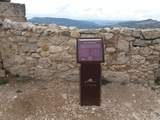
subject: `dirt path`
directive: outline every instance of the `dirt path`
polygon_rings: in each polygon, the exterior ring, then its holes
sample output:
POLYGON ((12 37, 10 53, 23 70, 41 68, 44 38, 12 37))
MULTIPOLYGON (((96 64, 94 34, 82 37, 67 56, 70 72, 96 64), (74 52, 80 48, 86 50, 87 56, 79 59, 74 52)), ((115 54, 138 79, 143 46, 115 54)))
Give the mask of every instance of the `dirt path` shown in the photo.
POLYGON ((35 81, 29 80, 29 82, 19 82, 13 86, 8 84, 0 87, 0 120, 160 120, 160 95, 155 92, 149 88, 140 85, 134 84, 128 84, 124 85, 119 83, 111 83, 102 86, 102 101, 100 107, 92 106, 81 107, 79 104, 79 82, 63 81, 59 80, 47 82, 41 81, 35 81))

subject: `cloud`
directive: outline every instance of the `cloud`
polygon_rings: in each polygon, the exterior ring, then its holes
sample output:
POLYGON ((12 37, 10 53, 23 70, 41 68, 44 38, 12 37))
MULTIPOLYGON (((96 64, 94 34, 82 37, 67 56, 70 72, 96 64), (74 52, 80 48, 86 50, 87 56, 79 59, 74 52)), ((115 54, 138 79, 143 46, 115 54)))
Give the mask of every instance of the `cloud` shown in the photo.
POLYGON ((70 5, 68 4, 65 5, 59 8, 58 13, 65 12, 66 12, 70 5))
POLYGON ((110 19, 108 20, 117 19, 143 19, 150 18, 159 19, 160 21, 160 9, 159 4, 160 6, 160 0, 44 0, 46 1, 41 0, 37 1, 38 0, 12 0, 12 2, 14 2, 25 3, 26 5, 27 12, 27 16, 35 15, 38 16, 42 16, 61 17, 67 17, 77 19, 110 19))

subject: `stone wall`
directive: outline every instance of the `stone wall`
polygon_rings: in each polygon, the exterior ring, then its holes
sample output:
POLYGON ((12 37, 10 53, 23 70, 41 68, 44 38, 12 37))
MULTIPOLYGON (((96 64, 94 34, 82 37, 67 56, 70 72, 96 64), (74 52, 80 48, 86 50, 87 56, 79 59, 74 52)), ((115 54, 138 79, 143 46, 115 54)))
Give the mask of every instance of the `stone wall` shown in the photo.
POLYGON ((23 4, 12 3, 6 2, 0 2, 0 20, 4 20, 6 18, 10 19, 14 21, 20 21, 18 22, 26 21, 25 13, 26 15, 25 10, 25 5, 23 4))
POLYGON ((75 28, 70 28, 53 25, 38 25, 36 26, 30 23, 16 22, 11 22, 10 20, 6 20, 1 23, 0 31, 0 43, 1 45, 0 50, 4 68, 12 74, 22 76, 27 76, 32 77, 38 79, 54 79, 59 78, 69 80, 79 80, 79 66, 76 62, 76 38, 80 37, 101 37, 104 39, 105 47, 105 61, 102 65, 103 72, 102 74, 106 80, 113 81, 137 82, 148 83, 153 82, 157 76, 157 70, 159 65, 160 57, 160 29, 134 29, 116 28, 112 29, 106 28, 107 29, 89 30, 79 30, 75 28))
POLYGON ((5 77, 5 70, 3 68, 3 62, 1 56, 1 52, 0 54, 0 77, 5 77))

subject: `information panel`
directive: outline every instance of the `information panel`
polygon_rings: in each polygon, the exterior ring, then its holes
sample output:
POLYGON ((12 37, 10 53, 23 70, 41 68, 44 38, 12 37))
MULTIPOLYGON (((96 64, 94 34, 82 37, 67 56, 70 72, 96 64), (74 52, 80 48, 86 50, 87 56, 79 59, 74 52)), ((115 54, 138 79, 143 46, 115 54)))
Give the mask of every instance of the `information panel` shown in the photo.
POLYGON ((104 61, 103 48, 103 43, 102 39, 98 38, 79 38, 77 41, 77 60, 79 63, 84 62, 102 62, 104 61))

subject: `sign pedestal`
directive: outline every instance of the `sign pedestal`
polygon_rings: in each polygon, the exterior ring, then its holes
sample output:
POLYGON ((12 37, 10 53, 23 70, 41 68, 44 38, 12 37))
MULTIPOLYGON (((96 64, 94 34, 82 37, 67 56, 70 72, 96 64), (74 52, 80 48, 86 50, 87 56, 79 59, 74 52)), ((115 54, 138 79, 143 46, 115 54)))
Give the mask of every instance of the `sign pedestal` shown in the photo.
POLYGON ((101 67, 100 63, 103 62, 104 62, 104 49, 103 40, 100 38, 79 38, 77 41, 77 62, 81 64, 80 71, 80 104, 81 106, 86 105, 95 105, 99 106, 100 105, 101 89, 101 67))
POLYGON ((83 63, 82 65, 81 63, 80 72, 80 102, 81 106, 86 105, 95 105, 99 106, 100 104, 100 99, 101 93, 100 95, 101 91, 100 88, 101 80, 100 82, 101 72, 101 67, 100 63, 89 63, 87 64, 83 63))

